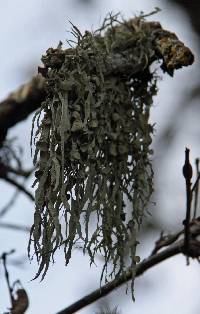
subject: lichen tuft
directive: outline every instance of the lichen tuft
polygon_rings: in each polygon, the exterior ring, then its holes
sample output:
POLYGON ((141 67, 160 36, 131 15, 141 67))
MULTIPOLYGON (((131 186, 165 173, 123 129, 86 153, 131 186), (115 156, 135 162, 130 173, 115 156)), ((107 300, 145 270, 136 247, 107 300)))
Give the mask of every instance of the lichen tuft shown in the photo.
POLYGON ((135 274, 135 266, 138 259, 136 255, 137 231, 142 221, 143 216, 153 190, 153 172, 150 160, 153 128, 149 121, 149 115, 152 104, 152 98, 156 93, 156 74, 150 72, 150 65, 156 58, 153 46, 152 23, 145 22, 143 17, 138 17, 128 22, 118 20, 118 16, 109 15, 99 30, 93 33, 86 31, 83 36, 73 24, 73 32, 77 42, 76 47, 64 50, 61 45, 56 49, 50 48, 42 59, 46 70, 46 99, 34 118, 38 126, 34 139, 36 146, 34 160, 38 167, 36 174, 36 186, 34 223, 31 231, 29 250, 33 239, 35 253, 39 262, 39 269, 36 275, 44 278, 54 254, 58 248, 64 247, 66 266, 69 262, 73 249, 77 242, 82 243, 83 252, 89 254, 91 263, 94 263, 96 254, 100 253, 105 259, 101 279, 107 280, 107 275, 120 276, 125 270, 125 255, 128 247, 134 278, 135 274), (126 198, 133 208, 131 217, 126 217, 126 198), (41 112, 43 117, 40 123, 41 112))

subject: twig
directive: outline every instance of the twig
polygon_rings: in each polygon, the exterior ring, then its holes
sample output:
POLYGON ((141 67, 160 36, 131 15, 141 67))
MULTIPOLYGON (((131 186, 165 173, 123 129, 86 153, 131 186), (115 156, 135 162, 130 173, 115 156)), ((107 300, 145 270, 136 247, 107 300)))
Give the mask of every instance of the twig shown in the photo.
POLYGON ((0 211, 0 219, 6 214, 14 203, 16 199, 19 194, 19 190, 16 190, 13 195, 9 201, 0 211))
POLYGON ((196 167, 196 173, 197 179, 196 177, 197 183, 196 187, 194 191, 195 191, 194 202, 194 209, 193 218, 197 217, 196 216, 198 203, 199 185, 199 180, 198 178, 200 173, 199 172, 199 160, 198 157, 195 161, 196 167))
MULTIPOLYGON (((91 293, 84 297, 79 300, 73 304, 59 312, 56 314, 72 314, 86 306, 101 298, 105 296, 121 285, 132 279, 132 273, 130 268, 128 268, 125 275, 123 275, 91 293)), ((166 248, 161 252, 154 254, 149 257, 145 259, 136 266, 136 277, 138 277, 146 271, 152 267, 169 258, 180 253, 185 254, 185 246, 184 241, 185 240, 181 239, 175 243, 171 244, 168 248, 166 248)), ((187 256, 191 256, 193 258, 197 258, 199 261, 200 251, 200 241, 197 240, 197 238, 200 234, 200 217, 197 218, 190 223, 190 232, 191 236, 190 247, 187 252, 187 256)), ((184 234, 184 229, 169 237, 169 239, 177 239, 184 234)), ((166 235, 166 241, 162 247, 167 245, 167 237, 166 235)))
POLYGON ((157 253, 158 251, 164 247, 168 246, 175 242, 183 232, 183 230, 177 233, 178 234, 170 235, 165 235, 164 237, 163 232, 161 233, 160 237, 156 242, 155 247, 152 252, 151 255, 153 255, 157 253))
POLYGON ((17 225, 9 223, 3 223, 5 222, 1 223, 3 222, 0 223, 0 228, 6 228, 14 230, 21 231, 29 233, 30 232, 30 228, 27 226, 17 225))
MULTIPOLYGON (((7 213, 12 206, 16 200, 19 194, 20 190, 17 188, 17 189, 7 204, 5 205, 4 206, 0 211, 0 219, 7 213)), ((21 171, 25 173, 23 174, 26 174, 24 179, 23 184, 25 183, 29 176, 33 171, 33 169, 29 171, 23 171, 23 170, 21 171)), ((19 174, 20 176, 20 173, 19 174)))
POLYGON ((7 174, 9 172, 14 174, 17 175, 27 178, 32 174, 35 169, 35 168, 32 169, 27 171, 22 169, 16 169, 8 165, 4 165, 2 166, 6 169, 5 170, 7 174))
POLYGON ((9 273, 8 273, 6 260, 8 255, 12 254, 16 251, 15 250, 11 250, 11 251, 7 253, 3 253, 1 257, 1 258, 3 262, 4 269, 6 282, 8 287, 9 293, 11 304, 12 305, 13 305, 13 301, 12 288, 10 284, 9 277, 9 273))
POLYGON ((15 250, 11 250, 11 251, 7 253, 3 253, 0 259, 2 259, 5 273, 5 276, 9 292, 10 299, 11 303, 11 308, 9 309, 9 313, 12 314, 24 314, 26 311, 29 305, 29 301, 28 296, 25 290, 22 286, 19 280, 15 281, 12 286, 11 286, 9 278, 9 274, 7 268, 6 262, 7 256, 15 252, 15 250), (20 286, 20 287, 16 289, 16 285, 20 286))
POLYGON ((190 232, 190 227, 191 209, 192 194, 191 187, 191 183, 192 173, 193 175, 192 167, 189 160, 189 156, 190 150, 187 148, 186 147, 185 154, 185 163, 183 167, 183 175, 185 179, 186 183, 186 218, 184 222, 185 228, 185 236, 184 243, 186 252, 189 248, 190 232))
POLYGON ((199 173, 197 178, 191 190, 192 192, 192 194, 195 190, 197 186, 200 179, 200 173, 199 173))
POLYGON ((16 181, 6 176, 5 178, 4 176, 4 180, 8 182, 16 187, 21 191, 25 193, 29 198, 30 199, 33 201, 35 200, 33 195, 28 191, 25 189, 25 187, 20 184, 16 181))
MULTIPOLYGON (((128 269, 125 275, 118 278, 89 294, 79 300, 70 306, 56 313, 59 314, 72 314, 88 305, 101 298, 105 296, 115 289, 128 281, 132 279, 132 273, 131 269, 128 269)), ((138 277, 144 273, 146 271, 152 267, 165 260, 177 254, 181 253, 183 246, 183 241, 179 241, 179 242, 169 248, 168 248, 161 252, 151 256, 140 263, 138 265, 136 268, 136 277, 138 277)))

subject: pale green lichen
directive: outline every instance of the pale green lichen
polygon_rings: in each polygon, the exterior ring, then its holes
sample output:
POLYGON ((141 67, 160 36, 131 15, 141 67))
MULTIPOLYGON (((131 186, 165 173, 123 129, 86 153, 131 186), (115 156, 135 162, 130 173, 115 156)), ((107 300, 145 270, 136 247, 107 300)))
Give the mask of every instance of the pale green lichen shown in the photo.
POLYGON ((63 51, 61 45, 56 49, 49 49, 42 60, 47 70, 46 79, 46 99, 33 119, 37 121, 38 128, 34 139, 36 146, 34 160, 35 164, 39 152, 38 169, 35 174, 37 186, 35 198, 35 212, 29 247, 33 240, 35 252, 39 262, 39 268, 36 278, 40 275, 44 278, 50 262, 57 248, 64 247, 66 264, 69 263, 73 248, 78 241, 82 243, 83 251, 88 253, 92 264, 95 260, 96 253, 100 253, 104 258, 104 264, 101 278, 106 277, 110 261, 113 266, 109 274, 116 276, 123 274, 125 270, 125 253, 129 242, 128 248, 133 271, 133 280, 135 275, 135 265, 138 259, 135 255, 137 242, 136 238, 138 229, 153 190, 153 174, 150 158, 153 127, 149 122, 149 114, 152 103, 152 98, 156 93, 156 75, 150 72, 149 65, 156 59, 153 45, 152 28, 145 22, 143 17, 136 18, 127 23, 117 22, 117 17, 110 16, 105 20, 101 29, 93 33, 87 31, 84 35, 73 25, 73 32, 77 40, 77 46, 63 51), (132 217, 127 219, 125 201, 126 197, 132 205, 132 217), (39 124, 41 111, 44 116, 39 124))

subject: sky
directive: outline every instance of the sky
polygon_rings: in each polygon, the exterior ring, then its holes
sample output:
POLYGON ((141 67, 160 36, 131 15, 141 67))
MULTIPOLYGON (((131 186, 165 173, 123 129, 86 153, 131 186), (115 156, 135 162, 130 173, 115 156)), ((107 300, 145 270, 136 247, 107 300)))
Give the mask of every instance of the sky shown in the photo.
MULTIPOLYGON (((0 96, 1 100, 37 73, 37 66, 41 64, 41 57, 49 47, 56 47, 60 39, 64 44, 69 36, 70 20, 79 27, 81 31, 93 29, 99 26, 105 15, 109 12, 121 12, 125 18, 129 18, 141 11, 150 12, 157 6, 161 8, 162 12, 150 18, 161 22, 163 27, 176 33, 180 39, 194 51, 198 51, 195 44, 196 38, 187 19, 186 15, 175 6, 167 5, 165 1, 134 0, 102 1, 92 0, 61 0, 57 1, 49 0, 8 0, 0 3, 0 59, 1 75, 0 96)), ((22 258, 27 261, 24 269, 11 266, 9 268, 12 281, 20 279, 30 298, 30 306, 26 314, 44 313, 53 314, 70 304, 99 286, 99 278, 101 270, 101 260, 97 261, 97 265, 90 268, 87 256, 83 256, 79 250, 75 250, 72 261, 66 269, 62 252, 57 253, 55 264, 51 267, 44 281, 40 283, 38 280, 31 281, 37 269, 36 261, 28 262, 26 250, 29 236, 25 233, 0 229, 1 253, 16 247, 16 257, 22 258)), ((118 289, 102 300, 78 312, 82 314, 93 314, 101 304, 107 302, 111 305, 118 305, 121 314, 133 312, 139 314, 175 313, 188 314, 194 313, 199 305, 199 298, 198 291, 200 275, 197 263, 193 261, 190 267, 186 267, 186 261, 181 255, 163 263, 136 280, 135 291, 136 302, 132 303, 130 293, 125 295, 125 287, 118 289)), ((184 148, 190 144, 193 158, 200 154, 199 149, 194 139, 195 128, 198 116, 183 117, 183 124, 187 124, 188 118, 190 122, 188 128, 184 129, 177 143, 171 147, 168 153, 169 158, 162 163, 162 153, 155 148, 155 160, 159 166, 155 169, 156 181, 156 187, 159 193, 155 210, 156 215, 160 217, 166 229, 175 226, 183 220, 185 204, 184 195, 184 184, 181 172, 184 156, 184 148), (166 210, 166 215, 158 212, 166 210)), ((162 130, 171 118, 177 105, 182 99, 183 91, 187 95, 198 76, 194 66, 177 72, 173 79, 165 76, 159 84, 159 94, 155 99, 155 103, 152 111, 151 120, 156 123, 156 136, 162 133, 162 130)), ((3 221, 30 226, 33 219, 33 205, 25 196, 20 195, 12 209, 3 221)), ((30 142, 31 116, 26 120, 9 131, 9 137, 18 136, 20 145, 24 148, 24 165, 28 168, 32 166, 30 151, 30 142)), ((9 299, 1 267, 0 293, 1 291, 0 314, 9 306, 9 299)), ((10 199, 10 195, 14 194, 14 189, 0 181, 0 208, 10 199)), ((152 249, 154 241, 159 235, 152 234, 144 246, 139 247, 140 254, 144 257, 148 255, 152 249)), ((26 183, 30 191, 33 178, 26 183)))

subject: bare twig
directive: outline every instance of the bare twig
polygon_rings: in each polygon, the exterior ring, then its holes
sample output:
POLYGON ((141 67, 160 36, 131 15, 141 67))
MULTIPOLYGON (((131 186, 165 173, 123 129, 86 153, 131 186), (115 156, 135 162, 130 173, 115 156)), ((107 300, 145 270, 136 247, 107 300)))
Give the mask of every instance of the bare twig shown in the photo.
POLYGON ((5 270, 5 277, 9 292, 10 300, 11 304, 11 308, 9 309, 9 313, 12 314, 24 314, 26 311, 29 305, 29 301, 28 296, 25 290, 22 286, 19 280, 15 281, 12 286, 11 286, 9 278, 9 274, 7 268, 7 256, 15 252, 15 250, 11 250, 11 251, 7 253, 3 253, 0 258, 3 262, 4 272, 5 270), (18 286, 20 287, 16 289, 16 286, 18 286))
POLYGON ((0 219, 7 213, 14 203, 16 199, 19 194, 19 190, 16 190, 11 198, 7 204, 2 207, 4 208, 1 208, 0 213, 0 219))
POLYGON ((196 187, 194 191, 195 192, 194 201, 194 209, 193 218, 197 217, 196 216, 198 204, 199 187, 199 173, 200 175, 199 170, 199 160, 198 157, 195 161, 196 167, 196 178, 197 182, 196 187))
POLYGON ((32 174, 35 169, 35 168, 30 169, 32 170, 26 170, 20 169, 22 168, 16 169, 14 168, 9 165, 3 165, 1 163, 1 169, 2 167, 3 166, 5 170, 8 173, 9 172, 14 174, 17 175, 27 178, 32 174))
MULTIPOLYGON (((166 248, 161 252, 154 254, 149 257, 145 259, 136 266, 136 277, 138 277, 146 271, 152 267, 173 256, 182 253, 184 254, 187 253, 187 256, 191 256, 193 258, 197 258, 199 261, 200 253, 200 241, 198 241, 196 237, 200 235, 200 218, 197 218, 190 223, 190 231, 191 237, 189 250, 185 253, 185 246, 183 238, 176 242, 175 241, 182 235, 184 235, 184 229, 180 231, 173 235, 168 236, 163 243, 162 247, 158 248, 160 249, 167 245, 171 245, 167 248, 166 248), (173 244, 170 243, 172 239, 174 239, 173 244)), ((56 313, 59 314, 72 314, 88 305, 105 296, 121 285, 132 279, 132 273, 130 268, 128 268, 125 275, 121 276, 107 284, 84 297, 79 300, 70 306, 56 313)))
POLYGON ((13 229, 11 230, 21 231, 29 233, 30 231, 30 227, 26 226, 13 224, 9 223, 1 222, 0 224, 0 228, 13 229))
MULTIPOLYGON (((126 275, 120 277, 107 284, 84 297, 79 300, 70 306, 56 313, 59 314, 72 314, 88 305, 101 298, 105 296, 115 289, 128 281, 132 279, 132 273, 131 269, 127 269, 126 275)), ((144 260, 139 264, 138 265, 136 269, 136 277, 138 277, 143 274, 147 270, 170 257, 180 253, 182 249, 183 245, 183 241, 180 241, 171 247, 166 249, 162 252, 154 255, 144 260)))
POLYGON ((197 178, 191 190, 193 193, 197 187, 198 183, 200 179, 200 173, 199 173, 197 178))
POLYGON ((156 241, 155 246, 155 247, 152 252, 151 255, 154 255, 155 254, 164 247, 168 246, 175 242, 183 232, 183 230, 175 234, 171 235, 165 235, 164 237, 163 232, 161 233, 160 238, 156 241))
POLYGON ((13 300, 12 289, 9 278, 9 274, 7 268, 7 256, 14 253, 15 251, 16 250, 11 250, 11 251, 7 253, 3 253, 0 259, 2 259, 3 263, 4 270, 5 274, 5 277, 8 288, 11 304, 13 304, 13 300))
MULTIPOLYGON (((0 211, 0 219, 7 213, 12 206, 16 200, 19 194, 20 194, 20 191, 17 187, 17 190, 16 190, 11 198, 7 204, 5 205, 4 206, 0 211)), ((25 171, 21 169, 21 172, 20 170, 19 168, 19 173, 16 172, 16 174, 21 175, 25 177, 23 183, 24 185, 26 181, 33 171, 35 169, 33 169, 29 171, 25 171)))
POLYGON ((26 190, 24 186, 23 186, 13 179, 10 179, 12 178, 6 176, 5 178, 4 176, 4 180, 8 182, 16 187, 21 191, 25 193, 29 198, 29 200, 30 198, 32 202, 33 201, 35 200, 33 195, 28 191, 26 190))
POLYGON ((185 228, 185 237, 184 241, 185 245, 185 248, 186 252, 189 248, 190 232, 190 228, 191 210, 192 192, 191 187, 191 183, 192 173, 193 175, 192 167, 189 160, 189 156, 190 150, 187 148, 186 147, 185 154, 185 163, 183 167, 183 175, 185 179, 186 183, 186 218, 184 222, 185 228))

